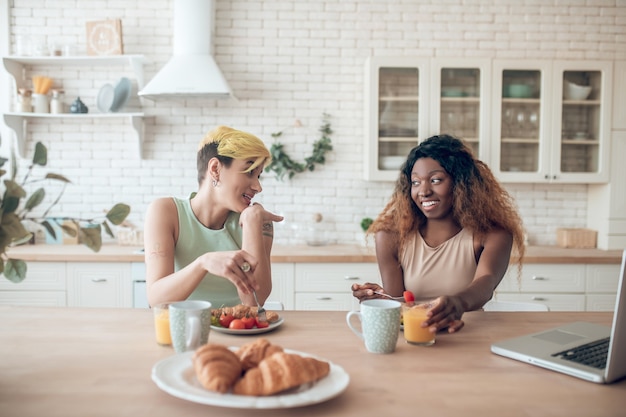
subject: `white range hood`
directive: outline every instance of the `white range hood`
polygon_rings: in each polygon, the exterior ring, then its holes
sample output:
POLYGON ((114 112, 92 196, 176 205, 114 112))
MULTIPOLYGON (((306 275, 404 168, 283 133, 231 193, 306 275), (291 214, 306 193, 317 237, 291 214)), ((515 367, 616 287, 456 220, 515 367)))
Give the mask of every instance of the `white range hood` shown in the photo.
POLYGON ((214 0, 174 0, 174 19, 173 56, 166 64, 137 95, 153 100, 173 98, 191 98, 195 97, 221 99, 232 98, 233 94, 224 76, 212 56, 212 41, 214 34, 215 9, 214 0))

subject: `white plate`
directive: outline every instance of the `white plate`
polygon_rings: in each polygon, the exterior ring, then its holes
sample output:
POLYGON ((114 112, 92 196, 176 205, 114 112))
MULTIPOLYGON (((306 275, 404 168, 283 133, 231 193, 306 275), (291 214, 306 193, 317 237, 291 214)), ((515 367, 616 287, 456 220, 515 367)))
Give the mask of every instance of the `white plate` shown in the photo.
MULTIPOLYGON (((341 367, 330 362, 330 371, 328 375, 320 380, 277 395, 260 397, 225 394, 209 391, 203 388, 196 378, 191 359, 193 351, 168 357, 156 363, 152 369, 152 379, 160 389, 175 397, 193 402, 210 405, 233 408, 254 409, 272 409, 297 407, 324 402, 342 393, 348 387, 350 377, 341 367)), ((308 354, 284 349, 288 353, 294 353, 304 356, 315 356, 308 354)))
POLYGON ((111 109, 114 99, 115 95, 115 91, 114 87, 110 84, 105 84, 99 91, 97 98, 97 107, 101 113, 108 113, 111 109))
POLYGON ((211 330, 223 333, 234 335, 250 335, 266 333, 272 331, 278 327, 283 324, 284 320, 281 316, 276 322, 270 323, 268 327, 264 328, 240 329, 231 329, 223 327, 211 325, 211 330))
POLYGON ((111 106, 111 111, 116 112, 123 109, 127 103, 130 97, 132 88, 132 84, 130 80, 126 77, 122 77, 118 82, 114 88, 115 94, 113 102, 111 106))

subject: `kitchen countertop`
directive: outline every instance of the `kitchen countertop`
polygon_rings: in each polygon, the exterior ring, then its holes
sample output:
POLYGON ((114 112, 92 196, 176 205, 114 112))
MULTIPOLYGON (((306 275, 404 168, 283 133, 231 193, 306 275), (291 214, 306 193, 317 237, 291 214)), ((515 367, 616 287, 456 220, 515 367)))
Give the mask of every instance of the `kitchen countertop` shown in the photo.
MULTIPOLYGON (((8 251, 9 256, 27 261, 71 262, 144 262, 144 254, 140 251, 142 247, 122 246, 114 244, 105 244, 98 253, 92 251, 84 245, 25 245, 12 248, 8 251)), ((287 246, 275 245, 272 252, 272 263, 375 263, 376 259, 373 247, 368 247, 357 245, 335 245, 319 246, 297 245, 287 246)), ((622 250, 578 249, 569 249, 552 246, 528 246, 524 263, 544 263, 551 264, 555 263, 574 264, 621 264, 622 250)))
MULTIPOLYGON (((489 346, 496 341, 549 328, 568 322, 581 320, 610 326, 612 314, 607 312, 472 312, 464 314, 465 326, 458 334, 439 333, 435 345, 427 348, 408 345, 400 333, 394 354, 369 354, 360 340, 345 324, 346 311, 281 311, 285 323, 273 332, 262 335, 272 343, 286 348, 319 356, 343 368, 350 380, 346 390, 335 398, 324 402, 294 409, 240 409, 205 405, 177 398, 161 390, 150 378, 153 365, 174 354, 173 348, 156 345, 152 313, 149 309, 57 308, 0 306, 0 332, 3 342, 0 346, 0 373, 1 377, 0 404, 2 415, 62 417, 85 416, 151 417, 240 416, 256 417, 379 416, 419 415, 448 417, 469 416, 494 417, 560 416, 581 417, 596 416, 611 417, 623 416, 626 408, 626 379, 607 386, 589 382, 492 354, 489 346)), ((208 341, 234 347, 254 341, 257 337, 222 334, 212 330, 208 341)), ((172 379, 184 381, 190 386, 195 380, 189 364, 170 370, 172 379)))

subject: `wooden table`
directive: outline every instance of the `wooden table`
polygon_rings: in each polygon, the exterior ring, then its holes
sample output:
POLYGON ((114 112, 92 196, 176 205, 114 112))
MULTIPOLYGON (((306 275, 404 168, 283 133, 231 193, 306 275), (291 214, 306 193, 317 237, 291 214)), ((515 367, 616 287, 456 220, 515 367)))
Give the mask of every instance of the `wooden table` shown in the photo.
MULTIPOLYGON (((297 409, 261 410, 254 411, 203 405, 176 398, 159 389, 151 379, 151 369, 156 362, 173 354, 173 349, 155 344, 151 310, 8 307, 2 306, 0 310, 0 416, 29 416, 130 416, 134 417, 215 416, 444 416, 624 416, 626 412, 626 379, 610 385, 598 385, 494 355, 488 348, 493 341, 547 328, 574 320, 582 320, 609 325, 612 317, 610 313, 576 312, 519 313, 501 312, 473 312, 465 315, 466 327, 457 335, 439 334, 436 345, 427 348, 408 345, 400 334, 396 352, 389 355, 370 354, 345 323, 345 312, 282 311, 285 322, 279 329, 264 335, 272 342, 287 348, 310 353, 326 358, 344 368, 351 378, 347 391, 327 402, 297 409)), ((234 336, 211 332, 210 341, 237 347, 260 336, 234 336)))

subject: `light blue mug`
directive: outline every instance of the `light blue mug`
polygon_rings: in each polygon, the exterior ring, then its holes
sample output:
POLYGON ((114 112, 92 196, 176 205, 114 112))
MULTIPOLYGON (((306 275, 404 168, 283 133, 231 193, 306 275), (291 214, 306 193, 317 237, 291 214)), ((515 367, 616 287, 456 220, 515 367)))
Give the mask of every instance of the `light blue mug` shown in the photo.
POLYGON ((170 330, 173 348, 178 353, 194 350, 207 343, 210 330, 211 320, 211 303, 207 301, 195 300, 188 300, 169 304, 169 310, 170 330))
POLYGON ((395 352, 400 328, 401 302, 390 300, 375 299, 363 301, 360 305, 361 307, 360 311, 351 311, 347 313, 346 320, 349 328, 359 337, 364 340, 366 349, 372 353, 381 353, 386 354, 395 352), (357 329, 352 322, 352 317, 358 317, 361 323, 361 330, 357 329))

